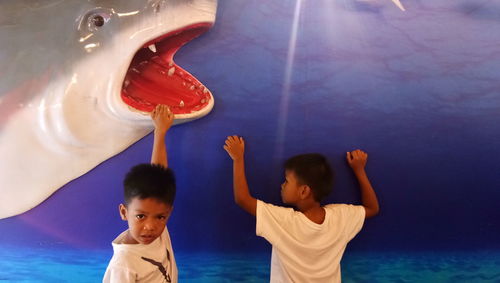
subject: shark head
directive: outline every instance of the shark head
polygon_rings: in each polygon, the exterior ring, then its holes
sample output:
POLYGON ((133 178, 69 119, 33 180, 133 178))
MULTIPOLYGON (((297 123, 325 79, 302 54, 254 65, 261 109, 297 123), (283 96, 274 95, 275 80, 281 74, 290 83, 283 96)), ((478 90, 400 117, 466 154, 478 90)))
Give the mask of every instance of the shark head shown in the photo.
POLYGON ((103 161, 120 152, 152 130, 148 113, 158 104, 168 104, 174 113, 176 124, 192 121, 208 114, 214 106, 214 99, 210 91, 200 81, 174 62, 174 55, 182 46, 207 31, 215 23, 217 0, 202 0, 98 1, 62 0, 17 1, 11 0, 0 3, 0 37, 5 40, 0 41, 0 109, 3 114, 0 120, 0 191, 2 195, 0 218, 12 216, 26 211, 39 204, 64 184, 85 173, 103 161))

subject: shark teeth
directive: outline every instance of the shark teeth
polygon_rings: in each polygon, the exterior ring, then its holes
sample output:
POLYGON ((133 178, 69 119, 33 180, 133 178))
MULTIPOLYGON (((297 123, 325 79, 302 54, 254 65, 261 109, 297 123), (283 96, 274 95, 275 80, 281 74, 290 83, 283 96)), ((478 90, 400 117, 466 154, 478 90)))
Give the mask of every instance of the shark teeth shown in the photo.
POLYGON ((168 71, 168 76, 172 76, 175 72, 175 67, 171 67, 168 71))
POLYGON ((157 52, 155 44, 152 44, 147 47, 153 52, 156 53, 157 52))

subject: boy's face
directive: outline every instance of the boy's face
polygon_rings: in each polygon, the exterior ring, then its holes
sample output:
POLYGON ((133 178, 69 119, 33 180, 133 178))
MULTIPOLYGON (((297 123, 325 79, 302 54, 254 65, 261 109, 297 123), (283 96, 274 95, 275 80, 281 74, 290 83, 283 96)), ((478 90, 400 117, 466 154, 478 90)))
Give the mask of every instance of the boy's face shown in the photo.
POLYGON ((159 237, 163 231, 173 208, 172 206, 164 203, 154 198, 140 199, 136 197, 131 200, 127 207, 121 203, 119 208, 121 217, 124 220, 128 221, 129 232, 125 241, 126 244, 149 244, 159 237))
POLYGON ((295 171, 287 170, 285 172, 285 180, 283 184, 281 186, 281 193, 282 201, 286 204, 294 204, 301 199, 302 190, 304 185, 301 185, 298 180, 294 172, 295 171))

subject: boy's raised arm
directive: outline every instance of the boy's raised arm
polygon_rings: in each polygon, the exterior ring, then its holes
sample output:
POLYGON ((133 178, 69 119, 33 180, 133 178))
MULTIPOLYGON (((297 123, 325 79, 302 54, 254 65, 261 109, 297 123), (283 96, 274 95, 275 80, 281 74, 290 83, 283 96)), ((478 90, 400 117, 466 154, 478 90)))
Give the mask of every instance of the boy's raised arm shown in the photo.
POLYGON ((234 136, 229 136, 225 142, 224 148, 233 160, 233 189, 235 202, 246 211, 251 214, 255 216, 256 214, 257 200, 250 194, 246 178, 244 164, 244 141, 242 137, 234 136))
POLYGON ((174 119, 174 115, 171 111, 168 106, 164 105, 157 105, 155 109, 151 113, 151 118, 153 121, 155 127, 154 134, 154 142, 152 152, 151 160, 151 164, 156 164, 168 168, 168 163, 166 147, 165 142, 165 136, 167 132, 170 128, 172 124, 174 119))
POLYGON ((373 189, 365 171, 365 166, 367 162, 368 155, 363 151, 359 149, 351 152, 347 152, 347 161, 354 173, 359 183, 360 187, 362 203, 365 209, 366 214, 365 218, 369 218, 374 216, 378 214, 379 210, 379 205, 376 194, 373 189))

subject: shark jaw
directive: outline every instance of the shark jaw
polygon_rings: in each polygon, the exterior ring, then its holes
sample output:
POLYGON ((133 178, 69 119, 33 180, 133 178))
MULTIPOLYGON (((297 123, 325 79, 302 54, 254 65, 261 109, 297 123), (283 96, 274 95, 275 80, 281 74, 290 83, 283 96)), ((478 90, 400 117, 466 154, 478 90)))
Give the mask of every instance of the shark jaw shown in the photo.
POLYGON ((214 101, 210 91, 197 79, 174 62, 173 58, 176 52, 185 44, 210 29, 213 24, 206 22, 193 24, 170 32, 146 43, 136 52, 126 73, 121 90, 121 99, 133 112, 146 113, 152 111, 157 104, 166 104, 171 108, 177 120, 189 120, 203 116, 209 113, 213 107, 214 101))

